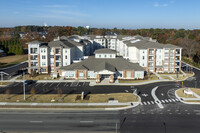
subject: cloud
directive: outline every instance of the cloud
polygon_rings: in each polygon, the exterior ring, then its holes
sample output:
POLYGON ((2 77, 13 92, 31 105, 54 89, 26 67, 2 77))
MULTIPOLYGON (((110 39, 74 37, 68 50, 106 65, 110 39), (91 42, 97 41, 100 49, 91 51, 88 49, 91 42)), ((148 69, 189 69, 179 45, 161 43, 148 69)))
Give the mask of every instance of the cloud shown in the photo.
POLYGON ((60 8, 73 7, 77 7, 73 5, 43 5, 43 7, 48 8, 60 8))
POLYGON ((164 3, 164 4, 154 3, 154 5, 152 6, 157 7, 166 7, 170 5, 166 3, 164 3))

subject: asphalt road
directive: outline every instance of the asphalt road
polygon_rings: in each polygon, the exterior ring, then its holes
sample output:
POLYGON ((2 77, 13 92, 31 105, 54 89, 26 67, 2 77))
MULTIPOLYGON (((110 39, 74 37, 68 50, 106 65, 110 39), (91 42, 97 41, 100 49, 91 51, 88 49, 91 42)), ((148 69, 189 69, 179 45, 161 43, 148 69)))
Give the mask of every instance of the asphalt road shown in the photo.
MULTIPOLYGON (((83 90, 87 93, 104 93, 129 92, 133 92, 133 89, 137 89, 137 93, 141 96, 142 100, 141 104, 135 108, 121 111, 75 111, 71 112, 67 111, 52 111, 48 110, 42 111, 4 111, 0 110, 0 129, 3 132, 10 132, 14 131, 23 132, 70 132, 111 132, 116 133, 116 131, 122 133, 192 133, 200 133, 200 127, 199 125, 200 121, 200 105, 188 105, 184 104, 177 100, 174 94, 175 90, 181 87, 181 83, 173 82, 154 83, 152 84, 136 86, 90 86, 85 82, 80 82, 72 83, 64 82, 62 83, 34 83, 26 86, 26 93, 29 93, 31 88, 34 87, 37 93, 44 94, 48 93, 55 94, 57 93, 57 89, 60 88, 63 90, 63 93, 78 93, 80 94, 83 90), (151 90, 158 85, 158 89, 156 91, 156 95, 161 102, 164 108, 159 108, 151 95, 151 90)), ((194 87, 196 81, 196 87, 200 87, 199 83, 200 79, 200 71, 193 68, 195 75, 194 77, 184 81, 184 86, 189 87, 194 87)), ((7 87, 0 88, 0 93, 5 93, 5 90, 9 88, 12 90, 11 93, 23 94, 23 88, 22 83, 15 83, 7 87)))

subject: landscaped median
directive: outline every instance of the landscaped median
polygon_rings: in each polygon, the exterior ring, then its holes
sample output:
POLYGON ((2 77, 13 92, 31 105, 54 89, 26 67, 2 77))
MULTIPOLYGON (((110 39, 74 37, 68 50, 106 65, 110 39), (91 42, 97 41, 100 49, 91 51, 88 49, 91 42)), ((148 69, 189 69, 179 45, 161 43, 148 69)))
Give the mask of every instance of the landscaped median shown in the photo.
POLYGON ((44 94, 26 95, 26 99, 24 102, 24 96, 20 94, 21 95, 13 94, 1 94, 0 97, 0 107, 5 108, 3 107, 26 108, 76 108, 82 108, 80 109, 87 108, 118 108, 118 109, 134 107, 138 105, 140 101, 140 97, 132 93, 111 93, 109 94, 91 94, 85 95, 82 97, 84 95, 79 94, 44 94))
POLYGON ((181 102, 188 104, 200 104, 200 89, 198 88, 183 88, 176 90, 175 94, 178 99, 180 99, 181 102))

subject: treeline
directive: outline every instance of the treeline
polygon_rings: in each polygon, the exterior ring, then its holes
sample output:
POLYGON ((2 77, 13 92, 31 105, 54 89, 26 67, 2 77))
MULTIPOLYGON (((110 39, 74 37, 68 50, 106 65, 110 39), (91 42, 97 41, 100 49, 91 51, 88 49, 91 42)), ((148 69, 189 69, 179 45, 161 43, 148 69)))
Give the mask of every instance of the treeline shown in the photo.
MULTIPOLYGON (((183 48, 183 56, 190 58, 191 60, 193 59, 196 63, 200 63, 200 30, 196 30, 174 29, 158 29, 160 28, 152 29, 154 28, 146 29, 119 29, 115 28, 111 29, 105 28, 92 28, 88 29, 84 27, 80 26, 79 27, 65 26, 37 26, 32 25, 28 26, 19 26, 12 28, 0 28, 0 36, 1 40, 20 40, 23 45, 24 49, 28 46, 24 44, 29 41, 38 40, 46 42, 52 41, 55 37, 62 36, 69 36, 74 34, 79 35, 88 35, 86 34, 95 35, 106 35, 110 33, 116 33, 122 35, 128 35, 132 36, 137 34, 146 37, 151 37, 156 40, 160 43, 167 44, 167 43, 177 45, 183 48), (19 38, 19 32, 24 32, 28 33, 28 34, 24 40, 23 38, 23 40, 19 38), (43 33, 45 33, 45 37, 41 37, 41 33, 43 36, 43 33), (8 35, 12 35, 9 39, 8 35), (194 59, 195 56, 195 61, 194 59)), ((8 50, 8 45, 4 47, 7 48, 6 52, 11 53, 17 53, 12 50, 8 50)), ((12 42, 13 47, 19 46, 12 42)))
POLYGON ((22 45, 20 41, 21 40, 15 40, 12 39, 8 40, 0 40, 0 49, 5 50, 3 51, 9 55, 13 55, 13 54, 17 55, 21 55, 24 54, 24 50, 22 45))

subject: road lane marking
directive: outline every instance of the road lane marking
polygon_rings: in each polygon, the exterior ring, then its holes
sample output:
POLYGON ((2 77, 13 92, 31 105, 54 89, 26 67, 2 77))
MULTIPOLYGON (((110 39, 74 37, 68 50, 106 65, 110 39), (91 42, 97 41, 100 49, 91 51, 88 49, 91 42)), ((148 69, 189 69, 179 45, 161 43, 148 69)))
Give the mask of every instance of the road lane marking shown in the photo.
POLYGON ((166 102, 164 100, 160 100, 164 103, 166 102))
POLYGON ((66 82, 64 86, 68 85, 67 84, 66 82))
POLYGON ((85 84, 85 82, 83 82, 83 87, 85 84))
POLYGON ((166 99, 165 101, 168 103, 168 101, 166 99))
POLYGON ((153 103, 155 102, 151 101, 152 104, 155 104, 153 103))
POLYGON ((152 104, 148 101, 147 102, 148 104, 152 104))
POLYGON ((37 86, 42 83, 37 83, 36 87, 37 86))
POLYGON ((173 102, 177 102, 173 99, 172 100, 173 102))
POLYGON ((169 102, 172 102, 172 100, 168 99, 169 102))
POLYGON ((143 105, 142 101, 141 103, 140 101, 140 105, 143 105))
POLYGON ((44 83, 43 86, 44 86, 48 83, 44 83))
POLYGON ((57 87, 61 84, 59 83, 58 83, 57 87))
POLYGON ((51 83, 50 86, 51 86, 55 83, 51 83))
POLYGON ((29 121, 29 123, 43 123, 43 121, 29 121))
POLYGON ((147 105, 147 103, 145 102, 142 103, 145 105, 147 105))
POLYGON ((20 83, 19 81, 18 83, 13 86, 16 86, 20 84, 20 83))
POLYGON ((93 123, 95 121, 80 121, 80 123, 93 123))
POLYGON ((174 99, 177 101, 179 101, 179 99, 174 99))

